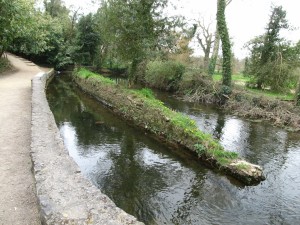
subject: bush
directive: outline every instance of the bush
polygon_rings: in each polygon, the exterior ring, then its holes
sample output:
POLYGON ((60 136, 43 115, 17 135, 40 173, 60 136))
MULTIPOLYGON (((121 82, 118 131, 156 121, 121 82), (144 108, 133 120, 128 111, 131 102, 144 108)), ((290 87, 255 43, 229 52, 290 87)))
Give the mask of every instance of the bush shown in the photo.
POLYGON ((183 74, 185 70, 185 66, 180 63, 173 61, 152 61, 147 64, 147 67, 145 75, 145 80, 146 84, 152 87, 169 91, 173 91, 177 90, 183 74))
POLYGON ((189 94, 193 93, 199 89, 199 88, 203 90, 206 93, 211 93, 214 91, 213 88, 213 83, 211 77, 206 74, 202 71, 196 70, 189 70, 185 72, 181 81, 180 82, 179 87, 179 91, 185 94, 189 94))
POLYGON ((0 74, 11 69, 11 66, 7 58, 3 57, 0 57, 0 74))
POLYGON ((195 70, 190 70, 185 73, 184 73, 182 81, 180 83, 179 88, 179 92, 184 95, 184 99, 187 101, 195 102, 210 103, 217 103, 220 101, 219 100, 216 95, 219 91, 220 88, 218 84, 217 84, 213 81, 211 76, 209 76, 205 73, 203 71, 195 70))

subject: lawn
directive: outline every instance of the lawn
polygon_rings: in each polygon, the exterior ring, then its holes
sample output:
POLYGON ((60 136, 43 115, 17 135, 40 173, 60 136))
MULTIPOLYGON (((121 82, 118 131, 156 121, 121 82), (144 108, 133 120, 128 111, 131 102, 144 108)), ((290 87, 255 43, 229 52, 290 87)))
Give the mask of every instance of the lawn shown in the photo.
MULTIPOLYGON (((244 87, 248 92, 256 95, 260 95, 268 97, 280 99, 280 100, 291 101, 294 99, 294 96, 291 92, 290 94, 276 93, 269 90, 261 90, 249 88, 244 87)), ((236 84, 244 86, 246 83, 246 82, 250 81, 250 78, 245 76, 241 74, 234 74, 236 75, 232 75, 232 81, 236 84)), ((217 82, 222 80, 222 75, 220 74, 214 74, 213 76, 213 80, 217 82)))
MULTIPOLYGON (((250 81, 250 78, 245 76, 241 74, 235 74, 233 75, 232 76, 232 80, 235 82, 241 82, 246 83, 244 82, 250 81)), ((213 80, 216 81, 221 81, 222 79, 222 75, 220 74, 214 74, 213 76, 213 80)))
POLYGON ((258 95, 262 95, 267 97, 280 99, 281 100, 290 101, 294 100, 294 96, 291 92, 290 94, 276 93, 269 90, 262 90, 247 88, 247 91, 254 94, 258 95))

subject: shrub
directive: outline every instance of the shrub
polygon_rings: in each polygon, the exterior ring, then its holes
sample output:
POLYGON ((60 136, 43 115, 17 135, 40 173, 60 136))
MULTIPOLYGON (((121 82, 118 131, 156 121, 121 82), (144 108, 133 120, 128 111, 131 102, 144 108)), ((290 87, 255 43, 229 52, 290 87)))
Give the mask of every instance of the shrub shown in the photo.
POLYGON ((201 88, 206 90, 206 88, 208 92, 212 92, 212 83, 213 85, 211 78, 202 71, 198 70, 190 70, 190 69, 184 73, 181 82, 180 80, 179 88, 180 92, 184 93, 186 94, 195 92, 197 89, 201 88))
POLYGON ((11 67, 11 66, 7 58, 3 57, 0 57, 0 73, 2 73, 12 68, 11 67))
POLYGON ((178 89, 179 83, 185 70, 185 66, 180 63, 173 61, 152 61, 147 64, 147 67, 145 75, 145 80, 148 85, 152 87, 169 91, 173 91, 178 89))
POLYGON ((147 98, 154 99, 155 98, 151 89, 145 88, 142 89, 137 91, 137 92, 141 94, 145 97, 147 98))

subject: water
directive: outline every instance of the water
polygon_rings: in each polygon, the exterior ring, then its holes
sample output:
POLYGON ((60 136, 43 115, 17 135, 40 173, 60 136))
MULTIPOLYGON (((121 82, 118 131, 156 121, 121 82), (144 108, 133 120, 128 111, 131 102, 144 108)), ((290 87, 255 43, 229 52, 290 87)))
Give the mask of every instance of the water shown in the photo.
POLYGON ((147 224, 268 224, 300 224, 300 135, 291 133, 265 124, 254 123, 229 115, 224 114, 214 109, 195 104, 189 104, 161 95, 157 96, 165 101, 167 105, 192 117, 201 129, 212 134, 219 139, 225 148, 237 152, 249 161, 263 166, 267 179, 263 182, 256 186, 243 186, 223 175, 214 172, 204 167, 191 155, 184 151, 171 149, 155 140, 121 120, 104 107, 74 87, 66 77, 56 77, 48 87, 48 100, 69 153, 80 167, 84 175, 89 179, 115 202, 118 206, 147 224))

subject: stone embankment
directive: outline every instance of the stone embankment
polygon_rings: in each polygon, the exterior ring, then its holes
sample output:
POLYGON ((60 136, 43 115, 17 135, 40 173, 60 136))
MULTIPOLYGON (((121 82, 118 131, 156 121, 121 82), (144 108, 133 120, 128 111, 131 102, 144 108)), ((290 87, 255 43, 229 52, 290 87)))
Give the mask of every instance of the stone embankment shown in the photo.
POLYGON ((141 92, 127 89, 115 84, 108 79, 83 69, 74 73, 74 80, 82 89, 99 100, 110 108, 116 113, 133 124, 153 134, 157 137, 170 144, 196 152, 201 161, 210 167, 218 169, 248 185, 256 184, 265 179, 261 167, 250 163, 238 158, 236 153, 225 151, 221 145, 210 136, 199 131, 194 121, 164 106, 162 102, 147 96, 147 90, 141 92))
POLYGON ((71 158, 65 148, 51 111, 46 98, 45 89, 48 80, 51 79, 51 73, 41 73, 32 79, 32 134, 31 153, 33 164, 33 168, 36 181, 37 196, 40 206, 41 219, 43 224, 93 224, 110 225, 143 224, 133 217, 117 207, 110 199, 83 177, 79 168, 71 158))

